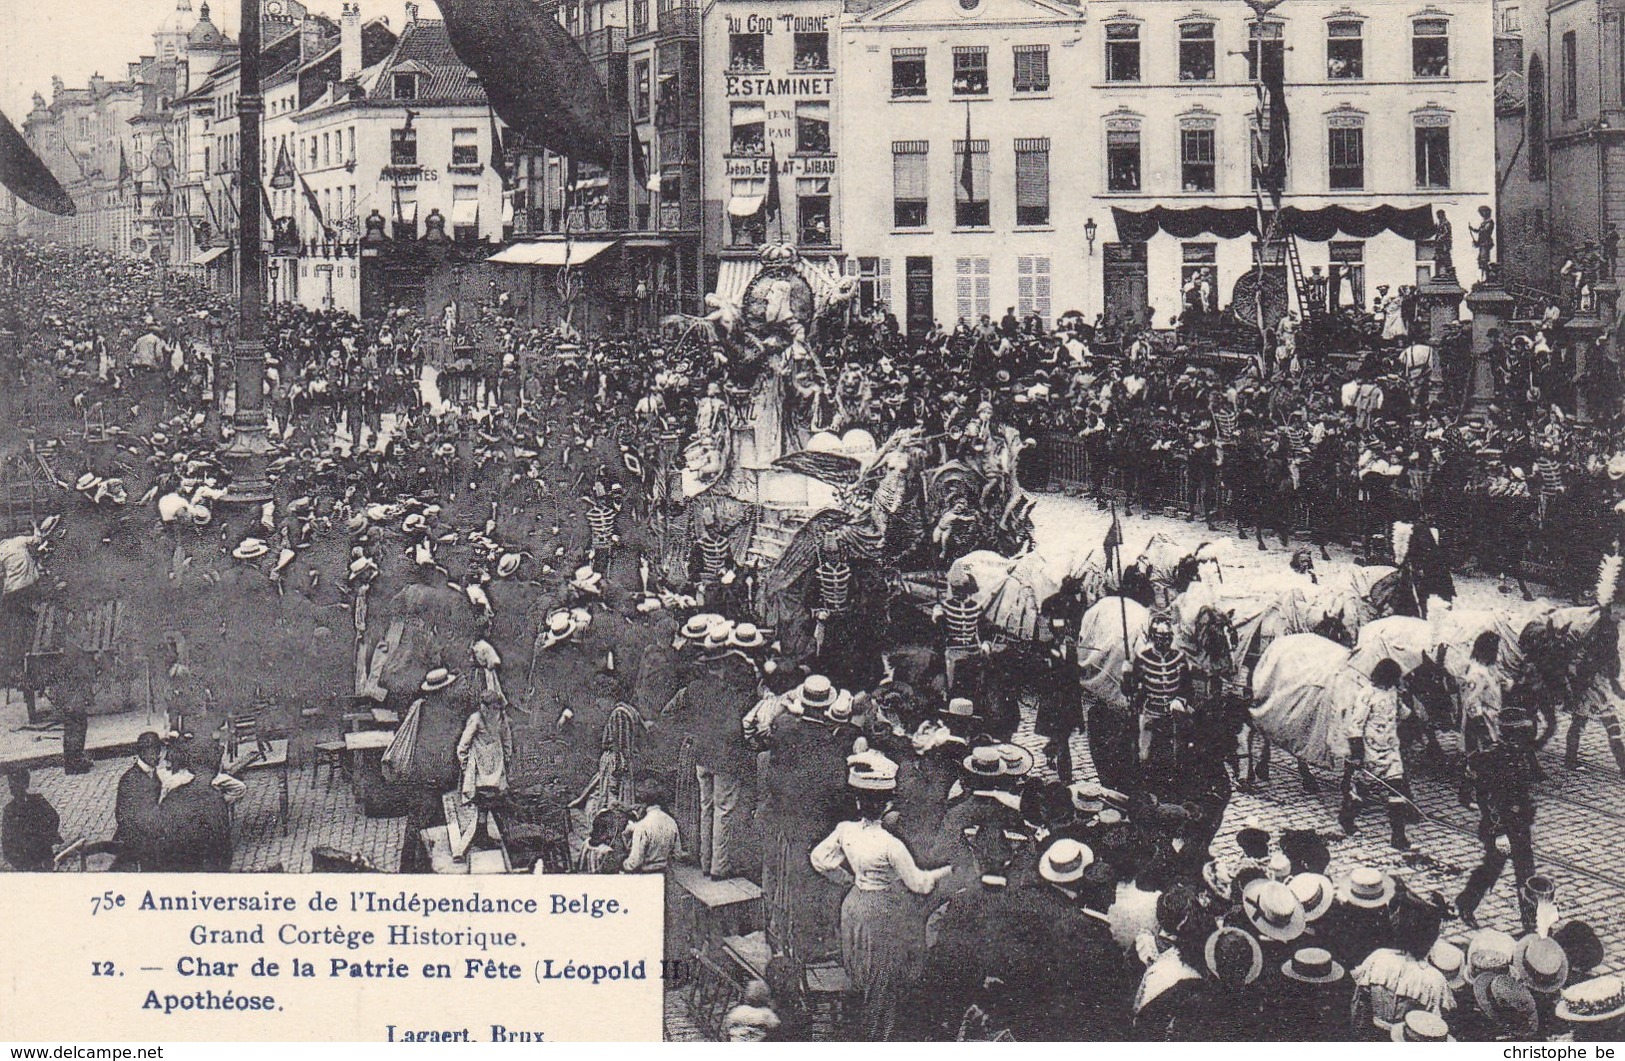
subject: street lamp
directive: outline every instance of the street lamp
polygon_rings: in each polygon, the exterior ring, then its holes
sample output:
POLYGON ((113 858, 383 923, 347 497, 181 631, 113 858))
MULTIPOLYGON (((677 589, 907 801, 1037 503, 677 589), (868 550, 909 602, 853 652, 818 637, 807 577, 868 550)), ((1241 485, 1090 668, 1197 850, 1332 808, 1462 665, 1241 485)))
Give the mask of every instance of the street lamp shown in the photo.
POLYGON ((261 0, 243 0, 240 19, 239 74, 239 206, 238 271, 239 287, 238 332, 234 350, 235 407, 233 440, 220 454, 233 476, 223 501, 261 504, 273 496, 265 471, 266 457, 271 449, 264 408, 264 254, 261 241, 261 119, 264 104, 260 81, 261 37, 261 0))
POLYGON ((1084 227, 1084 232, 1088 245, 1090 257, 1094 255, 1094 247, 1098 231, 1098 226, 1093 218, 1089 216, 1086 220, 1084 227))
POLYGON ((275 302, 278 298, 278 289, 277 282, 280 270, 279 265, 273 260, 266 266, 269 279, 270 293, 270 301, 275 302))

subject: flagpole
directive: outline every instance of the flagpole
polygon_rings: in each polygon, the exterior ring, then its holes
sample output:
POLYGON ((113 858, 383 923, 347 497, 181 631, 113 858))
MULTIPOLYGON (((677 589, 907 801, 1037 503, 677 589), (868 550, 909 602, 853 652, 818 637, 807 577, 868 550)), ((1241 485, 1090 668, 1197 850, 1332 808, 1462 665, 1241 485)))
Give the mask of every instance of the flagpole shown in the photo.
POLYGON ((1117 539, 1108 558, 1109 563, 1115 566, 1118 584, 1117 595, 1119 602, 1123 636, 1124 658, 1125 662, 1133 662, 1128 632, 1126 605, 1123 583, 1123 572, 1121 563, 1122 541, 1120 526, 1115 510, 1115 501, 1110 502, 1111 524, 1108 536, 1117 539))

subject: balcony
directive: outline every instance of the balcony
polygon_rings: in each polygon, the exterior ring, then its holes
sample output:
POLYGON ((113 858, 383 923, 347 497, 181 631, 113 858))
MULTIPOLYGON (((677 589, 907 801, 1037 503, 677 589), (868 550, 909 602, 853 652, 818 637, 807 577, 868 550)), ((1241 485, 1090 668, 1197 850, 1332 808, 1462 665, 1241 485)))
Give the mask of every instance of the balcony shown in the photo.
POLYGON ((680 37, 698 37, 700 25, 700 15, 698 7, 675 7, 671 9, 659 12, 657 20, 657 34, 660 39, 668 39, 680 37))
POLYGON ((610 26, 589 32, 585 39, 584 48, 589 57, 595 58, 613 55, 622 55, 626 54, 627 32, 624 27, 610 26))
POLYGON ((604 233, 614 231, 610 222, 607 204, 597 204, 591 206, 573 207, 568 210, 566 228, 571 233, 604 233))

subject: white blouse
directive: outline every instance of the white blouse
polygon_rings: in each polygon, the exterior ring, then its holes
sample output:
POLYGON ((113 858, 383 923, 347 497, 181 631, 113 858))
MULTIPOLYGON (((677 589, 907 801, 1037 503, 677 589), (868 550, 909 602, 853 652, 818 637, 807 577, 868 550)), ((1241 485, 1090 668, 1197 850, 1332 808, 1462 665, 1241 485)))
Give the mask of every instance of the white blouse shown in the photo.
POLYGON ((898 881, 915 894, 928 894, 951 867, 934 870, 920 869, 903 841, 885 829, 881 823, 872 821, 847 821, 839 824, 831 834, 810 851, 810 864, 821 874, 828 875, 844 868, 850 870, 857 890, 880 892, 898 881))

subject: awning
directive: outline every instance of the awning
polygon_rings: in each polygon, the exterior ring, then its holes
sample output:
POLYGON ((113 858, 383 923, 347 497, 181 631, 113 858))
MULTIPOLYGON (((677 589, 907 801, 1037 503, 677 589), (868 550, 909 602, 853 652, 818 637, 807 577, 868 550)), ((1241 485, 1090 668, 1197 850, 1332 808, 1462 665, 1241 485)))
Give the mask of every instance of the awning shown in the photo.
POLYGON ((518 243, 508 247, 485 259, 491 263, 546 267, 561 267, 568 263, 573 266, 585 264, 600 254, 616 245, 617 240, 598 241, 578 240, 574 241, 554 240, 518 243))
POLYGON ((208 249, 199 253, 191 260, 190 265, 207 265, 226 253, 230 248, 226 246, 221 246, 208 249))
MULTIPOLYGON (((1310 211, 1287 206, 1280 211, 1280 233, 1315 242, 1324 242, 1342 235, 1365 240, 1388 230, 1408 240, 1417 241, 1431 238, 1435 229, 1430 205, 1406 208, 1383 205, 1363 211, 1334 205, 1310 211)), ((1227 239, 1258 233, 1258 217, 1256 209, 1205 207, 1185 209, 1154 207, 1138 213, 1120 208, 1112 208, 1118 241, 1126 243, 1147 242, 1160 230, 1182 240, 1209 234, 1227 239)))
POLYGON ((765 196, 736 196, 729 199, 727 210, 730 215, 736 217, 751 217, 756 215, 762 206, 765 196))
POLYGON ((453 201, 451 223, 455 226, 467 226, 478 225, 479 202, 478 198, 453 201))
POLYGON ((598 188, 608 188, 609 181, 607 175, 579 179, 570 186, 570 191, 574 192, 598 188))
POLYGON ((725 301, 736 306, 742 304, 745 292, 751 280, 760 270, 760 264, 754 257, 749 259, 724 259, 720 264, 717 286, 715 293, 725 301))

